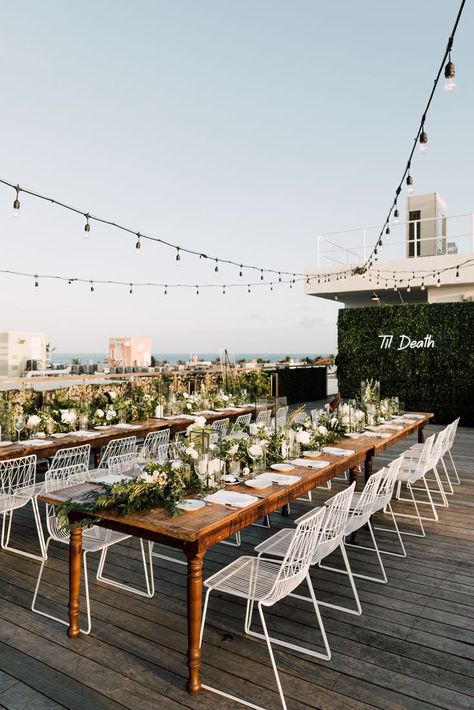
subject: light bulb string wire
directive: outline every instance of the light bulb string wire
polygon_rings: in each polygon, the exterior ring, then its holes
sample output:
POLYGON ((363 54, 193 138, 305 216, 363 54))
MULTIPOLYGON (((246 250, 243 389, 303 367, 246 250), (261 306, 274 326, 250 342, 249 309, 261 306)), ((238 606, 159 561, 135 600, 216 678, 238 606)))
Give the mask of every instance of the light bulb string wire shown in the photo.
POLYGON ((384 230, 389 225, 391 216, 393 211, 397 206, 398 198, 401 192, 404 180, 410 175, 411 163, 421 134, 424 128, 428 112, 432 103, 445 63, 451 52, 455 36, 466 1, 462 0, 444 53, 424 110, 422 116, 412 147, 407 160, 405 168, 399 183, 395 191, 395 196, 379 235, 370 255, 362 267, 358 267, 358 273, 361 269, 366 270, 370 267, 375 250, 383 237, 384 230))
POLYGON ((87 211, 74 207, 54 198, 49 197, 4 179, 0 178, 0 183, 15 190, 17 195, 23 193, 38 199, 53 204, 73 213, 80 215, 85 218, 87 223, 95 222, 109 226, 132 235, 139 240, 146 240, 157 243, 170 248, 181 254, 185 253, 222 264, 227 264, 242 269, 274 274, 294 275, 303 276, 301 272, 295 272, 270 268, 264 268, 242 262, 216 256, 182 246, 152 235, 141 232, 138 230, 130 228, 111 220, 94 215, 87 211))
POLYGON ((156 287, 170 289, 219 289, 259 287, 272 286, 270 287, 292 284, 306 280, 301 277, 289 279, 282 279, 282 281, 270 281, 262 282, 261 280, 254 282, 250 281, 220 284, 204 283, 199 284, 193 283, 165 283, 148 281, 144 282, 114 280, 110 279, 77 277, 70 277, 54 274, 42 274, 38 272, 34 273, 27 272, 9 269, 0 269, 0 274, 31 278, 37 281, 42 280, 53 280, 65 282, 69 284, 78 283, 101 285, 108 285, 125 286, 130 288, 151 287, 156 287))

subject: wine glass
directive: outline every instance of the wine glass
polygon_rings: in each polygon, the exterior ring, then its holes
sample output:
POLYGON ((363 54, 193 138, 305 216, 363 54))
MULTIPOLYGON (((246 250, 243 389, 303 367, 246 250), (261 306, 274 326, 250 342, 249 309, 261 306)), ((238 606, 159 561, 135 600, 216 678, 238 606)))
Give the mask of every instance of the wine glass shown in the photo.
POLYGON ((18 437, 18 441, 20 441, 21 435, 21 433, 25 427, 25 421, 24 417, 21 414, 16 417, 14 424, 16 432, 17 430, 18 437))

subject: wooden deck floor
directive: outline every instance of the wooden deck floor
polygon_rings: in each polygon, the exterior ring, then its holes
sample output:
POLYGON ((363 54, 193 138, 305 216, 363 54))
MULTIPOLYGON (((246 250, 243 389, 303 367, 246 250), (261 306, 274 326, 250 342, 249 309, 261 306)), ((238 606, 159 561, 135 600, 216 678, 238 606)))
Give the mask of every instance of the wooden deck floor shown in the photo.
MULTIPOLYGON (((408 559, 384 556, 389 582, 385 585, 357 580, 364 615, 358 617, 323 607, 322 612, 333 656, 330 662, 314 660, 296 653, 275 651, 289 708, 337 709, 375 708, 413 710, 437 707, 461 710, 474 708, 474 544, 474 474, 473 459, 474 429, 459 429, 453 452, 462 478, 448 509, 440 509, 440 522, 427 525, 427 538, 406 538, 408 559)), ((16 710, 49 708, 154 710, 164 708, 238 708, 237 704, 205 691, 199 698, 191 698, 184 690, 186 671, 185 567, 155 560, 156 597, 149 601, 91 581, 93 624, 91 636, 69 641, 63 626, 29 611, 39 563, 3 551, 0 556, 0 706, 16 710)), ((203 681, 270 709, 280 707, 265 646, 243 634, 243 605, 238 600, 216 596, 211 602, 203 652, 203 681)), ((271 609, 269 626, 274 633, 321 646, 308 605, 292 599, 271 609)), ((42 590, 44 608, 64 614, 67 595, 67 548, 57 545, 51 548, 42 590)), ((253 546, 271 532, 256 526, 244 531, 242 548, 219 545, 206 554, 205 577, 239 555, 252 553, 253 546)), ((133 541, 113 548, 105 571, 138 584, 141 580, 137 544, 133 541)), ((318 569, 313 574, 318 598, 352 604, 346 577, 318 569)), ((17 514, 16 539, 20 544, 35 545, 31 516, 25 511, 17 514)), ((370 552, 350 550, 354 571, 376 572, 370 552)), ((394 536, 379 532, 379 541, 394 550, 394 536)), ((272 518, 273 530, 290 522, 276 513, 272 518)), ((292 514, 306 510, 308 503, 295 503, 292 514)), ((331 494, 319 489, 315 497, 319 503, 331 494)), ((393 458, 402 447, 387 451, 386 458, 393 458)), ((388 459, 378 458, 375 469, 388 459)), ((91 570, 97 562, 91 558, 91 570)))

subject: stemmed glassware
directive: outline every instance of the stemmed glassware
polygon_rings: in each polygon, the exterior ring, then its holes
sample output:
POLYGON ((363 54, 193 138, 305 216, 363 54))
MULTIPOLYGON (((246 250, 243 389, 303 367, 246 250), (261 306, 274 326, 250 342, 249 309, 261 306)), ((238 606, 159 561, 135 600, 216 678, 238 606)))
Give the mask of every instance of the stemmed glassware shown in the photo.
POLYGON ((21 414, 16 417, 14 424, 16 432, 17 430, 18 437, 18 441, 20 441, 21 435, 21 433, 25 427, 25 421, 24 417, 21 414))

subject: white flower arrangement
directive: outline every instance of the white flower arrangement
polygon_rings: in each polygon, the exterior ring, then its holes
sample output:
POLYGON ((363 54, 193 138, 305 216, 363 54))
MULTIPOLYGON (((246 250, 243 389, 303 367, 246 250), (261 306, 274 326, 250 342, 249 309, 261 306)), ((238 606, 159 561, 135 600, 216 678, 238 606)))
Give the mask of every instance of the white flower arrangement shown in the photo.
POLYGON ((303 430, 298 430, 296 433, 296 441, 301 444, 306 445, 310 442, 311 438, 311 436, 310 432, 303 430))
POLYGON ((72 410, 62 410, 61 413, 61 422, 67 424, 73 424, 76 420, 76 415, 74 411, 72 410))
POLYGON ((26 424, 27 428, 32 429, 36 428, 41 422, 41 418, 37 415, 31 415, 28 419, 26 424))

